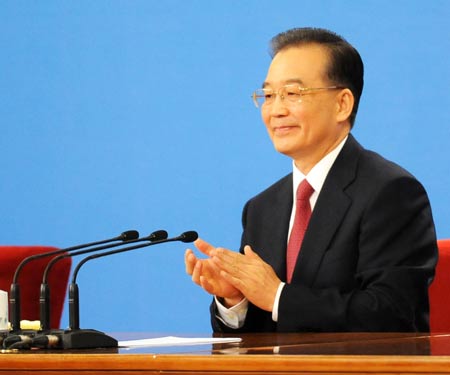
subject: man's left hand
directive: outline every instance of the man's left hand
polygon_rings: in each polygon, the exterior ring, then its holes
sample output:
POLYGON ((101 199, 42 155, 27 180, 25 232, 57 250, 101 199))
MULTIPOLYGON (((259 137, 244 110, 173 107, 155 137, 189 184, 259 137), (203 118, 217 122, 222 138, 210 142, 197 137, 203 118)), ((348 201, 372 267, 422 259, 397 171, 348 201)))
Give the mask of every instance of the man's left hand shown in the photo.
POLYGON ((235 288, 239 289, 246 298, 255 305, 264 310, 272 312, 275 298, 277 290, 281 281, 277 276, 272 267, 265 262, 247 245, 244 249, 245 255, 222 248, 218 248, 212 251, 211 255, 214 262, 221 270, 221 276, 232 284, 235 288))

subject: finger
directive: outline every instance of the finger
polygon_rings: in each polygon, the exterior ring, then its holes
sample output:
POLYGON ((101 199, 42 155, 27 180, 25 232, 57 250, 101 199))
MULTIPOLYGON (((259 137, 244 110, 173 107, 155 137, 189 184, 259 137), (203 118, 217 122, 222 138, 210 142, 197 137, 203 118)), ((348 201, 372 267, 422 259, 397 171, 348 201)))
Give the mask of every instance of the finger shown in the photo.
POLYGON ((199 279, 200 285, 205 291, 213 295, 217 294, 218 290, 218 283, 217 278, 219 275, 219 271, 215 272, 210 261, 202 261, 201 269, 199 273, 200 275, 199 279))
POLYGON ((215 291, 214 284, 210 282, 210 280, 206 277, 202 275, 200 278, 200 286, 208 293, 212 295, 216 294, 215 293, 215 291))
POLYGON ((222 262, 231 264, 235 264, 242 261, 243 255, 234 251, 229 250, 224 248, 217 248, 213 251, 212 251, 211 255, 218 258, 222 262))
POLYGON ((228 250, 221 248, 217 248, 213 253, 213 258, 214 264, 222 270, 223 270, 235 277, 238 275, 240 269, 245 268, 247 263, 244 255, 228 250))
POLYGON ((252 249, 250 245, 246 245, 244 248, 244 254, 249 257, 255 259, 260 259, 259 255, 255 252, 252 249))
POLYGON ((221 277, 222 277, 234 287, 237 289, 244 295, 246 294, 245 291, 246 287, 244 282, 238 277, 233 275, 233 274, 223 270, 220 273, 221 277))
POLYGON ((197 261, 197 259, 193 253, 192 250, 188 249, 187 249, 185 253, 185 264, 186 272, 188 275, 192 275, 193 271, 194 268, 197 261))
POLYGON ((223 274, 227 275, 226 276, 226 280, 229 281, 230 276, 231 278, 240 279, 242 275, 241 274, 241 270, 246 267, 241 265, 237 263, 228 263, 222 262, 218 259, 214 259, 216 265, 219 269, 218 274, 222 277, 223 274))
POLYGON ((192 276, 192 281, 196 284, 200 286, 201 286, 200 280, 202 273, 202 263, 201 261, 197 261, 193 269, 192 276))
POLYGON ((194 244, 199 251, 206 255, 210 256, 210 254, 215 248, 214 246, 207 242, 199 238, 194 242, 194 244))

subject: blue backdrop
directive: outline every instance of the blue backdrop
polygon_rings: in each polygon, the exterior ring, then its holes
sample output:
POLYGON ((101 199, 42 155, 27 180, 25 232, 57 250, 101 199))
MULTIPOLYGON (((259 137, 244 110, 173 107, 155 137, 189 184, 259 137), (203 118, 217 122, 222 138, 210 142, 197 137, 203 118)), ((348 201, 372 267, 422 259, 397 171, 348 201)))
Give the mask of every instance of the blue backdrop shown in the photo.
MULTIPOLYGON (((0 150, 1 244, 42 244, 64 247, 117 235, 127 229, 138 229, 144 236, 157 229, 166 229, 171 236, 192 228, 213 244, 237 249, 241 235, 240 212, 246 200, 291 170, 291 161, 275 152, 249 95, 263 81, 270 60, 267 41, 278 32, 300 25, 330 28, 347 38, 361 52, 366 68, 365 85, 354 133, 361 143, 406 167, 421 180, 429 192, 439 238, 450 237, 449 206, 450 73, 450 1, 329 1, 201 0, 131 1, 5 1, 0 2, 0 150)), ((80 271, 81 327, 108 331, 209 332, 209 296, 192 284, 183 267, 184 244, 173 243, 90 262, 80 271)), ((69 324, 66 311, 61 326, 69 324)))

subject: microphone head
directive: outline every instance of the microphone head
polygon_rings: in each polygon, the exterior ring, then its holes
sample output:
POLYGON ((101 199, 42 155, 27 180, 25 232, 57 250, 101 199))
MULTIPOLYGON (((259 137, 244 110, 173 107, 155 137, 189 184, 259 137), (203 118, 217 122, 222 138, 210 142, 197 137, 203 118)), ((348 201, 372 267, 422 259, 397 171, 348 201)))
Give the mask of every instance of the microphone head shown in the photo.
POLYGON ((139 238, 139 232, 135 230, 129 230, 124 232, 118 237, 123 241, 127 241, 134 240, 139 238))
POLYGON ((198 237, 198 233, 195 231, 186 231, 179 236, 179 238, 182 242, 187 243, 195 241, 198 237))
POLYGON ((151 242, 156 241, 158 241, 167 239, 168 235, 167 231, 163 230, 157 230, 149 235, 148 238, 151 242))

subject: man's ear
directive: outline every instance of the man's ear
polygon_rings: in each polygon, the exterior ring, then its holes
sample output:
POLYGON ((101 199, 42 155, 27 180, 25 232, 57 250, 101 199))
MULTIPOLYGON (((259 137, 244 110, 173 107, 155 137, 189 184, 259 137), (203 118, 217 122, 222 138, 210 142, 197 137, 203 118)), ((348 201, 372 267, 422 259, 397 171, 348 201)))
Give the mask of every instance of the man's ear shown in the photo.
POLYGON ((349 121, 350 116, 352 112, 354 104, 354 98, 353 94, 350 89, 346 88, 340 91, 337 96, 336 109, 337 107, 336 118, 337 122, 342 122, 349 121))

